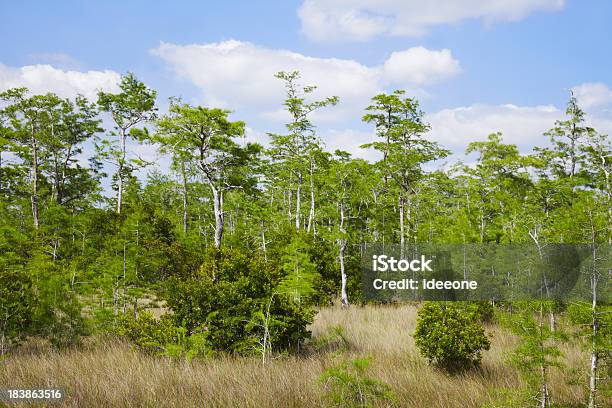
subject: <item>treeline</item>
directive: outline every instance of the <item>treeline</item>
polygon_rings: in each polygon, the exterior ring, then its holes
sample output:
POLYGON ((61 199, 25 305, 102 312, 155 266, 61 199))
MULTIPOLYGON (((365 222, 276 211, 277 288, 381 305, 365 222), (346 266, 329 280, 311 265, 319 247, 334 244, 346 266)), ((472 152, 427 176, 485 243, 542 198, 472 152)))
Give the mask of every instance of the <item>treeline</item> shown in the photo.
MULTIPOLYGON (((28 335, 43 335, 59 346, 75 343, 82 334, 112 330, 128 315, 138 316, 143 307, 162 305, 172 310, 172 316, 161 321, 144 317, 143 324, 158 326, 159 337, 146 344, 164 344, 183 335, 198 335, 190 342, 210 350, 258 350, 265 360, 271 349, 299 348, 314 314, 312 306, 327 304, 337 299, 344 305, 359 303, 360 258, 370 243, 396 243, 402 248, 414 243, 612 243, 611 147, 609 138, 585 124, 585 114, 571 95, 564 120, 554 122, 533 151, 523 155, 514 144, 504 143, 501 132, 470 143, 465 153, 475 156, 475 164, 439 165, 451 152, 428 138, 430 129, 416 99, 399 90, 374 96, 361 119, 372 126, 377 138, 361 148, 377 150, 380 158, 376 163, 356 158, 343 151, 327 151, 311 118, 319 110, 333 110, 339 98, 312 99, 315 86, 302 86, 298 72, 281 72, 276 75, 286 88, 284 106, 290 119, 283 134, 269 134, 269 147, 244 142, 246 124, 224 109, 192 105, 172 97, 166 114, 156 110, 156 92, 130 74, 122 76, 118 93, 99 92, 97 100, 59 98, 56 94, 32 95, 24 87, 0 92, 0 349, 3 353, 28 335), (129 149, 135 142, 154 146, 172 162, 168 172, 150 171, 144 182, 134 175, 151 164, 129 149), (106 196, 102 182, 110 176, 113 194, 106 196)), ((595 295, 586 312, 596 337, 600 316, 595 295)), ((137 337, 140 328, 127 323, 120 329, 137 337)), ((593 345, 596 357, 602 347, 593 345)))

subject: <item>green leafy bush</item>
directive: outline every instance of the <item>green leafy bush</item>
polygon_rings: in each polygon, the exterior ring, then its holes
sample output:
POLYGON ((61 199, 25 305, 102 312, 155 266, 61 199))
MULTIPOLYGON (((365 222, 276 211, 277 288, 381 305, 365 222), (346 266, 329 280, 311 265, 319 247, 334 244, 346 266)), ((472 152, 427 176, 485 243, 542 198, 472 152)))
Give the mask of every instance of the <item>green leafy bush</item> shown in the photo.
POLYGON ((385 402, 387 407, 394 403, 395 398, 389 385, 379 380, 370 377, 366 375, 366 371, 371 362, 369 358, 358 358, 349 362, 344 362, 332 367, 326 369, 320 377, 319 381, 324 387, 326 396, 332 407, 371 407, 374 402, 385 402))
POLYGON ((488 323, 492 322, 495 315, 495 311, 494 307, 491 302, 487 301, 475 301, 471 302, 466 302, 466 309, 470 310, 478 317, 480 321, 484 323, 488 323))
POLYGON ((481 359, 481 350, 489 350, 490 342, 479 319, 470 308, 460 304, 450 303, 426 302, 418 313, 417 323, 414 335, 415 343, 421 353, 431 363, 450 372, 456 372, 463 371, 479 364, 481 359))
POLYGON ((258 252, 224 249, 220 251, 210 250, 198 273, 188 278, 174 277, 165 281, 163 297, 173 312, 172 317, 176 325, 184 326, 189 334, 201 332, 209 344, 213 345, 215 350, 244 353, 256 352, 259 339, 263 337, 261 324, 252 324, 260 321, 262 312, 268 316, 269 325, 266 337, 276 350, 288 350, 310 336, 307 326, 313 321, 314 311, 306 305, 297 304, 291 296, 280 293, 279 286, 286 274, 277 264, 265 260, 258 252))
POLYGON ((126 338, 140 350, 150 354, 161 355, 173 358, 185 358, 189 361, 197 357, 204 357, 210 354, 210 347, 203 333, 194 333, 188 336, 186 328, 175 326, 169 315, 163 315, 160 319, 156 319, 152 314, 144 310, 136 318, 128 314, 121 314, 117 316, 116 321, 115 333, 120 336, 126 338))
POLYGON ((195 333, 190 335, 186 335, 186 329, 182 327, 177 328, 178 334, 178 343, 166 344, 163 354, 166 356, 179 359, 184 357, 189 361, 197 357, 201 358, 210 355, 210 348, 205 336, 201 333, 195 333))
POLYGON ((34 306, 33 299, 32 283, 30 278, 25 273, 18 271, 0 270, 0 356, 7 351, 13 346, 19 343, 27 335, 32 323, 31 318, 34 306))
POLYGON ((116 319, 116 324, 115 333, 120 336, 125 338, 136 345, 140 349, 148 353, 163 353, 169 344, 177 344, 179 341, 179 329, 173 325, 169 316, 165 315, 158 320, 150 313, 146 311, 141 311, 135 319, 131 314, 119 314, 116 319))

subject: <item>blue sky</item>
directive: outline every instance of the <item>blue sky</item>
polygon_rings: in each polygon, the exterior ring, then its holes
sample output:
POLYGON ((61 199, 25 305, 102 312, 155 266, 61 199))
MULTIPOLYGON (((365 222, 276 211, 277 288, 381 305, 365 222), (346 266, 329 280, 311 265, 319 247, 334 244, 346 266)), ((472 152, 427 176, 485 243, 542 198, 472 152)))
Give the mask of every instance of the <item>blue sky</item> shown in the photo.
POLYGON ((271 76, 274 70, 302 69, 305 83, 320 84, 319 96, 340 94, 341 104, 316 118, 322 138, 332 148, 340 147, 367 158, 356 146, 372 138, 371 129, 359 121, 369 97, 378 91, 405 88, 409 94, 418 97, 432 125, 432 137, 459 153, 470 140, 483 139, 490 131, 504 131, 507 140, 527 149, 560 117, 570 89, 574 88, 590 114, 590 120, 603 131, 612 130, 612 57, 610 50, 612 2, 601 0, 463 0, 431 0, 427 4, 411 0, 303 0, 297 1, 183 1, 165 2, 143 1, 7 1, 0 3, 0 34, 4 40, 0 49, 0 89, 23 84, 38 92, 49 90, 64 94, 79 92, 95 96, 95 90, 109 88, 118 75, 130 70, 159 92, 162 109, 168 96, 179 95, 189 102, 222 106, 235 110, 234 118, 247 120, 252 139, 265 142, 265 131, 282 131, 282 89, 271 76))

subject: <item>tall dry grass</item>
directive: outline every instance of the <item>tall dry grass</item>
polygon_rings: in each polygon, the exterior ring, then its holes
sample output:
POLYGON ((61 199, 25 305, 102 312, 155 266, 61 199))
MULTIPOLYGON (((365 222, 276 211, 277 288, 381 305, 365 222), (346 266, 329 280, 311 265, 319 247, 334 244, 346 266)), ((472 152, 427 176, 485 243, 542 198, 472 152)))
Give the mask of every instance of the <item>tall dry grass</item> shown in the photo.
MULTIPOLYGON (((63 387, 67 392, 67 400, 52 406, 76 407, 323 407, 326 401, 321 387, 317 381, 324 369, 344 359, 367 355, 373 358, 368 374, 388 383, 397 397, 398 405, 404 407, 479 407, 492 400, 493 388, 509 387, 514 389, 522 384, 518 371, 505 363, 505 355, 517 341, 501 329, 493 326, 487 329, 493 335, 491 350, 485 352, 481 368, 459 376, 449 376, 431 367, 420 357, 411 337, 415 325, 416 309, 413 305, 394 307, 352 307, 345 310, 338 307, 321 309, 312 327, 313 339, 321 339, 333 331, 332 327, 341 327, 349 347, 341 353, 329 351, 314 351, 306 356, 280 357, 263 367, 258 358, 238 357, 220 357, 191 363, 147 356, 135 351, 127 344, 115 341, 95 341, 80 348, 59 353, 46 350, 24 349, 0 362, 0 386, 23 387, 63 387)), ((557 370, 552 373, 552 394, 556 401, 568 406, 579 406, 585 399, 581 385, 567 385, 567 376, 557 370)), ((564 349, 567 368, 587 365, 587 355, 575 347, 564 349)))

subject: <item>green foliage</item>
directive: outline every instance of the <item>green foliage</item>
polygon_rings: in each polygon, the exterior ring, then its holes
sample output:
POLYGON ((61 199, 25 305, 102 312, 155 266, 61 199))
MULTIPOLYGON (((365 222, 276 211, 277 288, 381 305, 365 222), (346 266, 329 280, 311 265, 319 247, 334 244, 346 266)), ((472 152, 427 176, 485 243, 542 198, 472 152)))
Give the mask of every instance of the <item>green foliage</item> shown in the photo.
POLYGON ((319 382, 324 387, 330 406, 337 407, 371 407, 378 403, 385 403, 386 406, 394 406, 395 398, 389 385, 379 380, 368 376, 366 372, 371 362, 371 358, 365 358, 358 358, 351 361, 347 361, 326 369, 319 378, 319 382))
POLYGON ((155 119, 155 99, 157 95, 156 91, 149 88, 142 82, 137 79, 134 74, 130 73, 122 76, 119 84, 120 92, 116 94, 103 92, 99 92, 97 102, 101 109, 111 114, 118 129, 125 131, 142 122, 155 119))
POLYGON ((316 351, 321 352, 333 351, 335 352, 348 350, 351 346, 349 341, 342 326, 332 326, 327 333, 323 334, 312 339, 312 346, 316 351))
POLYGON ((493 397, 491 402, 484 405, 482 408, 521 408, 534 406, 533 395, 529 390, 523 387, 524 388, 500 389, 494 389, 491 393, 493 397))
POLYGON ((492 302, 486 301, 476 301, 472 302, 467 302, 466 307, 469 310, 479 318, 481 322, 486 323, 491 323, 495 316, 495 309, 492 302))
POLYGON ((142 351, 153 354, 163 353, 167 344, 177 344, 179 341, 179 329, 173 323, 169 316, 165 315, 161 318, 157 319, 150 313, 146 311, 141 311, 136 318, 130 314, 120 314, 116 316, 115 334, 122 337, 126 338, 142 351))
POLYGON ((22 271, 0 270, 0 356, 26 337, 29 333, 32 323, 32 317, 35 306, 33 302, 34 298, 34 294, 32 288, 32 282, 28 275, 22 271))
POLYGON ((143 352, 156 355, 162 355, 174 358, 185 358, 190 362, 193 358, 208 356, 210 348, 205 337, 202 333, 194 333, 188 336, 186 328, 175 326, 170 315, 163 315, 158 320, 150 312, 142 311, 135 317, 129 314, 119 314, 115 320, 115 334, 128 340, 143 352))
POLYGON ((557 340, 561 339, 565 336, 558 329, 553 331, 546 321, 546 314, 552 310, 553 302, 542 301, 521 302, 519 312, 506 317, 503 321, 514 333, 520 337, 520 343, 509 356, 509 361, 521 371, 528 385, 531 395, 537 395, 539 400, 549 404, 551 400, 548 381, 551 367, 560 367, 562 354, 558 346, 557 340))
POLYGON ((316 266, 311 260, 309 255, 306 251, 307 247, 306 243, 296 236, 292 242, 285 248, 285 253, 281 259, 282 269, 285 273, 285 275, 279 284, 277 290, 281 293, 288 295, 296 304, 301 305, 303 298, 311 296, 314 292, 314 282, 317 277, 315 270, 316 266))
POLYGON ((463 371, 480 364, 482 350, 489 350, 490 342, 475 310, 465 306, 453 303, 427 302, 419 309, 416 328, 413 335, 415 342, 421 353, 431 363, 451 373, 463 371))
MULTIPOLYGON (((285 268, 286 273, 292 270, 291 264, 300 258, 306 259, 311 266, 308 280, 313 289, 305 300, 306 304, 317 305, 329 305, 334 297, 339 293, 340 289, 339 273, 337 265, 337 257, 330 242, 320 236, 315 237, 305 232, 296 232, 293 227, 287 226, 269 235, 275 244, 270 246, 268 258, 281 260, 285 268), (293 248, 288 247, 287 243, 291 243, 293 248)), ((352 271, 351 278, 351 295, 357 297, 360 287, 359 266, 358 261, 351 260, 352 271)))
POLYGON ((270 301, 270 340, 276 349, 289 349, 311 335, 306 326, 312 322, 314 313, 310 308, 298 305, 288 296, 274 296, 284 275, 279 266, 267 261, 256 251, 242 251, 223 248, 221 251, 210 250, 198 273, 187 279, 169 278, 165 284, 163 297, 173 312, 172 316, 177 325, 184 325, 190 333, 201 332, 214 350, 247 353, 251 353, 257 349, 255 345, 261 335, 259 327, 252 323, 261 321, 262 314, 270 301))
MULTIPOLYGON (((417 100, 401 90, 374 96, 362 119, 375 127, 377 140, 362 146, 377 149, 383 157, 375 163, 353 158, 349 153, 326 151, 317 134, 312 113, 339 103, 336 97, 313 100, 315 86, 301 86, 299 72, 281 72, 276 75, 286 86, 284 106, 290 117, 283 134, 270 134, 270 149, 240 141, 248 128, 244 122, 231 120, 230 110, 192 105, 173 98, 167 114, 158 119, 155 106, 156 93, 131 74, 122 76, 118 93, 101 92, 95 105, 81 97, 66 99, 53 94, 31 95, 25 87, 0 92, 0 332, 3 352, 28 336, 42 336, 59 348, 77 343, 81 335, 115 329, 146 352, 190 359, 217 351, 247 353, 262 350, 264 359, 272 347, 277 351, 298 349, 314 316, 313 306, 329 304, 341 291, 341 278, 351 303, 359 302, 361 256, 371 243, 470 243, 577 242, 606 246, 612 237, 610 182, 611 159, 609 138, 586 125, 585 114, 571 96, 565 120, 557 121, 546 135, 551 144, 526 155, 496 133, 469 144, 466 154, 476 154, 476 162, 468 167, 462 163, 429 171, 428 164, 450 153, 427 137, 430 128, 417 100), (133 141, 156 144, 161 154, 172 156, 170 173, 151 171, 145 181, 135 177, 135 170, 148 165, 131 149, 133 141), (117 313, 135 304, 159 305, 159 292, 173 312, 159 320, 143 312, 137 319, 117 313), (112 166, 111 187, 118 189, 117 200, 102 196, 101 178, 106 165, 112 166), (98 151, 87 166, 81 158, 93 137, 98 151), (103 129, 99 110, 112 118, 112 129, 103 129)), ((479 364, 481 351, 490 347, 481 324, 496 317, 490 302, 424 305, 414 337, 423 354, 433 363, 453 372, 479 364)), ((563 308, 536 302, 523 305, 513 302, 515 310, 523 309, 508 322, 522 340, 513 360, 533 379, 538 370, 555 366, 559 359, 557 336, 543 322, 542 312, 566 313, 563 308)), ((603 359, 610 348, 611 330, 606 267, 601 267, 597 306, 570 304, 571 333, 603 359)), ((340 327, 314 341, 315 348, 341 350, 348 346, 340 327)), ((363 374, 359 364, 348 364, 340 370, 351 395, 363 374)), ((580 259, 568 251, 556 262, 565 266, 554 271, 563 276, 580 259)), ((484 284, 505 285, 513 277, 496 271, 484 284)), ((587 292, 595 275, 582 273, 579 282, 587 292)), ((473 277, 482 272, 470 264, 463 272, 473 277)), ((601 363, 601 375, 612 366, 601 363)), ((499 271, 511 270, 510 265, 500 265, 499 271)))
POLYGON ((612 305, 606 304, 600 304, 593 311, 592 304, 585 302, 576 302, 568 306, 567 314, 571 322, 576 329, 576 333, 588 348, 593 348, 604 357, 607 351, 612 350, 612 305), (592 325, 595 319, 598 328, 594 334, 592 325))
POLYGON ((183 358, 190 362, 195 358, 203 358, 209 356, 211 353, 211 349, 205 337, 202 333, 195 333, 190 335, 186 335, 186 329, 182 328, 178 328, 178 343, 169 343, 165 345, 165 352, 162 354, 169 357, 178 359, 183 358))

